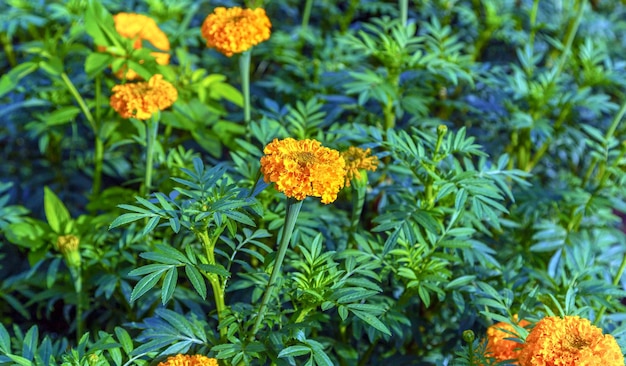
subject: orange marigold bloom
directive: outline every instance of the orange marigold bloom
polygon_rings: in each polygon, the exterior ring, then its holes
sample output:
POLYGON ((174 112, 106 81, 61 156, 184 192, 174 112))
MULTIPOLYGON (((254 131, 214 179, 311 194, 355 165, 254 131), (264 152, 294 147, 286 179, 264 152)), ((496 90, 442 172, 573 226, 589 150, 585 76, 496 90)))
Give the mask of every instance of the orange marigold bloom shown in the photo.
POLYGON ((603 334, 601 329, 591 324, 589 320, 575 316, 567 316, 563 318, 554 316, 544 318, 536 324, 527 337, 518 358, 520 366, 551 366, 555 365, 564 366, 590 366, 594 365, 611 366, 624 366, 624 358, 620 348, 613 336, 603 334))
POLYGON ((327 204, 336 200, 338 192, 344 186, 345 174, 345 161, 338 151, 329 148, 323 147, 319 141, 310 139, 298 140, 291 138, 281 140, 275 139, 264 148, 265 155, 261 159, 261 169, 266 183, 272 182, 276 183, 276 188, 287 196, 301 201, 308 196, 321 197, 321 202, 327 204))
MULTIPOLYGON (((511 324, 503 322, 499 322, 487 328, 487 339, 486 356, 495 358, 498 362, 517 359, 522 344, 506 338, 514 338, 516 333, 514 328, 511 324)), ((524 327, 531 323, 523 319, 517 324, 524 327)), ((517 320, 516 316, 513 320, 517 320)))
POLYGON ((350 146, 348 150, 341 153, 346 163, 346 179, 345 183, 346 187, 350 187, 350 180, 357 179, 361 176, 360 170, 376 171, 379 160, 376 156, 370 156, 371 152, 370 148, 364 150, 358 147, 350 146))
POLYGON ((239 7, 227 8, 221 7, 217 7, 212 14, 208 15, 204 21, 201 30, 203 36, 207 42, 207 47, 215 48, 220 52, 229 57, 236 53, 241 53, 262 42, 270 38, 271 23, 263 8, 249 9, 243 9, 239 7))
POLYGON ((175 87, 170 83, 164 80, 162 75, 157 74, 151 77, 148 82, 129 83, 121 85, 117 85, 112 88, 113 93, 110 99, 110 105, 124 118, 129 118, 133 117, 142 120, 148 119, 156 112, 170 107, 177 99, 178 93, 175 87))
POLYGON ((179 354, 175 356, 171 356, 164 362, 159 363, 158 366, 219 366, 217 359, 213 358, 209 358, 205 356, 201 355, 185 355, 179 354))
MULTIPOLYGON (((153 19, 147 16, 140 14, 122 12, 113 16, 116 30, 122 37, 134 40, 133 48, 138 49, 142 49, 144 41, 148 42, 154 48, 164 52, 152 52, 151 55, 155 57, 156 62, 161 65, 165 65, 169 64, 170 56, 168 52, 170 49, 170 43, 165 33, 161 30, 153 19)), ((134 71, 129 69, 126 73, 126 80, 132 80, 136 79, 140 76, 134 71)), ((123 71, 117 73, 117 76, 121 78, 123 75, 123 71)))

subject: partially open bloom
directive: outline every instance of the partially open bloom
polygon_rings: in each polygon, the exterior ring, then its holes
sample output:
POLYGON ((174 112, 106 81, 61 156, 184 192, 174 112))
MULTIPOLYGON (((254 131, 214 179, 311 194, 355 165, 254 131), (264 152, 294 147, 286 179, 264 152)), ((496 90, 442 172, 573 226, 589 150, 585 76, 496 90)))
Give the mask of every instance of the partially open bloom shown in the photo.
POLYGON ((58 251, 62 254, 68 266, 73 267, 79 267, 81 263, 81 256, 79 250, 80 239, 77 236, 69 234, 70 235, 62 235, 57 238, 56 247, 58 251))
MULTIPOLYGON (((140 49, 143 47, 143 42, 148 42, 153 48, 163 52, 151 52, 157 63, 161 65, 165 65, 169 64, 170 56, 168 52, 170 49, 170 43, 165 33, 161 30, 153 19, 145 15, 133 13, 126 13, 122 12, 113 16, 116 30, 122 37, 134 40, 133 48, 140 49)), ((131 69, 126 70, 125 78, 128 80, 133 80, 139 77, 137 73, 131 69)), ((123 70, 116 75, 122 79, 124 70, 123 70)))
MULTIPOLYGON (((516 336, 515 330, 513 326, 504 322, 499 322, 492 325, 487 329, 487 341, 486 356, 494 358, 498 362, 517 359, 522 344, 507 338, 515 338, 516 336)), ((524 327, 531 323, 523 319, 517 324, 524 327)))
POLYGON ((207 47, 215 48, 220 52, 229 57, 237 53, 241 53, 258 44, 270 38, 271 23, 263 8, 249 9, 243 9, 239 7, 227 8, 221 7, 217 7, 212 14, 208 15, 204 21, 201 30, 203 36, 207 42, 207 47))
POLYGON ((179 354, 175 356, 171 356, 164 362, 160 362, 157 366, 219 366, 218 361, 214 358, 209 358, 205 356, 201 355, 185 355, 179 354))
POLYGON ((530 332, 518 358, 520 366, 549 366, 553 365, 566 366, 589 366, 593 365, 612 366, 624 366, 624 357, 615 339, 610 335, 604 335, 601 329, 591 324, 589 320, 576 316, 554 317, 545 318, 538 322, 530 332))
POLYGON ((345 175, 345 161, 338 151, 329 148, 323 147, 319 141, 310 139, 298 140, 287 138, 283 140, 275 139, 264 148, 265 155, 261 159, 261 170, 267 183, 272 182, 276 183, 276 188, 287 196, 301 201, 308 196, 321 197, 321 202, 327 204, 336 200, 338 193, 344 185, 345 175))
POLYGON ((364 150, 358 147, 350 146, 348 150, 341 153, 346 163, 346 178, 345 183, 346 187, 350 187, 351 181, 352 180, 361 178, 361 170, 375 171, 378 164, 378 158, 375 156, 371 156, 371 149, 364 150))
POLYGON ((151 77, 148 82, 129 83, 121 85, 117 85, 112 88, 113 93, 110 99, 110 105, 124 118, 129 118, 133 117, 142 120, 148 119, 155 113, 171 106, 177 99, 178 93, 175 87, 170 83, 164 80, 162 76, 157 74, 151 77))

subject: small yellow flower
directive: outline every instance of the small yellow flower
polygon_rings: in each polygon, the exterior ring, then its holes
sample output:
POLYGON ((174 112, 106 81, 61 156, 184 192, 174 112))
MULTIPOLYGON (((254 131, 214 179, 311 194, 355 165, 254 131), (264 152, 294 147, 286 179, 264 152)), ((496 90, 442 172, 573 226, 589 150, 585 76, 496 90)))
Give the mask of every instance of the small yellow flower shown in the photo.
POLYGON ((348 150, 341 153, 346 163, 346 179, 345 183, 346 187, 350 187, 350 182, 355 179, 359 179, 361 176, 360 170, 375 171, 379 162, 377 156, 370 156, 371 152, 371 149, 364 150, 360 148, 351 146, 348 150))
POLYGON ((73 267, 79 267, 81 263, 81 256, 79 250, 80 239, 77 236, 69 234, 70 235, 62 235, 57 238, 56 247, 59 252, 63 255, 68 266, 73 267))
MULTIPOLYGON (((494 358, 499 362, 509 360, 517 359, 518 354, 522 344, 506 338, 511 338, 516 337, 510 333, 515 333, 515 329, 509 324, 504 322, 500 322, 490 326, 487 330, 487 341, 486 356, 494 358)), ((531 323, 523 319, 518 324, 523 327, 525 327, 531 323)), ((517 320, 516 316, 513 320, 517 320)))
POLYGON ((590 366, 594 365, 611 366, 624 366, 624 358, 620 348, 611 334, 604 335, 601 329, 591 324, 589 320, 576 316, 554 317, 545 317, 538 322, 528 335, 518 358, 520 366, 546 366, 550 365, 569 366, 590 366))
POLYGON ((218 361, 214 358, 209 358, 205 356, 201 355, 185 355, 179 354, 175 356, 171 356, 164 362, 160 362, 157 366, 219 366, 218 361))
POLYGON ((270 38, 271 30, 271 23, 263 8, 249 9, 243 9, 239 7, 227 8, 221 7, 217 7, 212 14, 208 15, 204 21, 201 30, 203 36, 207 42, 207 47, 214 48, 225 55, 229 57, 237 53, 241 53, 262 42, 270 38))
MULTIPOLYGON (((147 16, 140 14, 122 12, 113 16, 116 30, 122 37, 134 40, 133 48, 140 49, 143 47, 143 42, 148 42, 154 48, 163 52, 151 52, 157 63, 161 65, 165 65, 169 64, 170 56, 168 52, 170 49, 170 43, 165 33, 161 30, 153 19, 147 16)), ((125 79, 129 80, 139 79, 139 75, 131 69, 126 71, 125 79)), ((124 70, 120 70, 116 75, 121 79, 124 75, 124 70)))
POLYGON ((129 118, 133 117, 142 120, 148 119, 155 113, 171 106, 177 99, 178 93, 175 87, 170 83, 164 80, 162 76, 158 74, 151 77, 148 82, 129 83, 121 85, 117 85, 112 88, 113 93, 110 99, 110 105, 114 109, 124 118, 129 118))
POLYGON ((319 141, 310 139, 302 140, 296 140, 292 138, 288 138, 281 140, 275 139, 264 148, 265 155, 261 159, 261 170, 267 183, 274 182, 277 189, 289 197, 302 200, 308 196, 321 197, 321 202, 327 204, 336 200, 338 193, 344 185, 345 175, 345 161, 338 151, 329 148, 323 147, 319 141))

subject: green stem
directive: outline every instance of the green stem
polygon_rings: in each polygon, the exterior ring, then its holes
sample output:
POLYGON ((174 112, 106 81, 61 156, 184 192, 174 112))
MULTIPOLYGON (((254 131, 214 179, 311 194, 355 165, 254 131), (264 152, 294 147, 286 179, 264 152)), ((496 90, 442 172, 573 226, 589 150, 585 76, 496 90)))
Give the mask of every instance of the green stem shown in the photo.
POLYGON ((308 26, 310 18, 312 7, 313 0, 306 0, 305 6, 303 12, 302 20, 301 25, 302 30, 306 30, 308 26))
POLYGON ((11 40, 6 33, 1 33, 0 36, 0 41, 2 42, 4 51, 11 67, 13 67, 17 66, 17 62, 11 40))
POLYGON ((83 321, 83 315, 82 276, 82 272, 80 267, 74 267, 70 265, 69 267, 70 273, 73 279, 75 292, 76 296, 76 339, 78 344, 83 333, 84 326, 83 321))
POLYGON ((303 202, 288 198, 287 201, 285 222, 283 227, 281 240, 270 277, 264 293, 256 320, 251 334, 251 338, 254 338, 259 329, 264 318, 267 306, 273 292, 273 288, 280 273, 283 260, 284 260, 295 225, 299 213, 303 202))
POLYGON ((532 51, 534 48, 534 42, 536 34, 537 29, 536 26, 536 21, 537 17, 539 0, 534 0, 530 15, 530 33, 528 45, 532 51))
POLYGON ((87 119, 87 120, 93 131, 97 134, 97 126, 96 122, 87 105, 82 97, 68 76, 65 72, 61 73, 61 78, 70 92, 77 102, 81 110, 87 119))
MULTIPOLYGON (((205 272, 205 276, 210 282, 213 292, 219 322, 220 325, 226 310, 225 301, 224 289, 219 277, 216 273, 205 272)), ((224 224, 214 232, 213 237, 209 237, 207 230, 195 233, 201 241, 204 248, 208 264, 213 265, 217 265, 215 258, 214 251, 217 240, 225 228, 224 224)), ((225 338, 227 334, 227 327, 220 327, 220 337, 225 338)))
POLYGON ((605 139, 607 140, 611 138, 614 134, 622 119, 626 113, 626 101, 625 101, 616 115, 611 124, 605 135, 605 139))
POLYGON ((251 50, 247 50, 241 54, 239 60, 241 77, 242 85, 242 89, 244 101, 244 121, 247 127, 251 119, 250 87, 250 72, 251 54, 251 50))
MULTIPOLYGON (((626 269, 626 254, 624 254, 619 268, 617 273, 613 280, 613 285, 616 286, 618 285, 620 281, 625 269, 626 269)), ((604 314, 607 308, 603 305, 599 311, 594 321, 594 324, 597 325, 604 314)), ((607 296, 606 300, 607 300, 608 303, 611 299, 611 296, 607 296)))
POLYGON ((152 181, 153 159, 154 151, 154 147, 156 140, 158 132, 160 113, 156 112, 151 118, 146 121, 146 156, 145 179, 144 184, 142 187, 141 195, 144 196, 149 194, 151 190, 152 181))
MULTIPOLYGON (((349 238, 354 238, 360 219, 363 210, 365 199, 366 193, 367 177, 366 175, 363 182, 360 180, 364 178, 362 174, 360 178, 354 179, 352 185, 352 204, 351 221, 351 225, 349 231, 349 238)), ((367 174, 364 171, 363 174, 367 174)))
POLYGON ((408 20, 408 0, 399 0, 399 9, 401 24, 406 27, 408 20))

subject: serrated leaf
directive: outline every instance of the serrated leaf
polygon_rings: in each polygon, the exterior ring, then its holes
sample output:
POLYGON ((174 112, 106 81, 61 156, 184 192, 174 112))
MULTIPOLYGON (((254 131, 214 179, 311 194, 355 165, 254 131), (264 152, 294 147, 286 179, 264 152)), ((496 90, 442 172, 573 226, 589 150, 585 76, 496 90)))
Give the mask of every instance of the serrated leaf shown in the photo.
POLYGON ((194 288, 197 292, 202 298, 202 299, 206 299, 207 292, 207 288, 203 275, 192 265, 188 264, 184 267, 188 278, 194 288))
POLYGON ((109 227, 109 230, 138 220, 143 219, 150 216, 152 214, 134 213, 125 213, 113 220, 109 227))
POLYGON ((293 357, 301 356, 303 355, 310 354, 312 351, 309 347, 300 345, 294 345, 283 349, 278 355, 278 358, 293 357))
POLYGON ((134 348, 132 340, 128 332, 124 329, 120 327, 115 327, 114 331, 117 337, 117 339, 121 345, 127 355, 131 355, 130 354, 134 348))
POLYGON ((365 322, 369 325, 381 332, 391 337, 391 333, 390 331, 385 324, 384 324, 377 318, 371 314, 363 311, 351 309, 351 312, 356 316, 365 322))
POLYGON ((140 280, 134 288, 131 294, 130 301, 132 303, 138 298, 153 288, 156 284, 162 275, 165 269, 161 271, 152 272, 154 273, 149 274, 140 280))
POLYGON ((227 271, 223 266, 218 264, 214 265, 208 264, 199 264, 198 266, 200 269, 209 273, 214 273, 220 276, 225 277, 230 277, 230 272, 227 271))
POLYGON ((171 267, 166 273, 163 282, 163 286, 161 292, 161 297, 163 306, 171 299, 175 290, 177 283, 178 276, 178 272, 177 267, 171 267))

